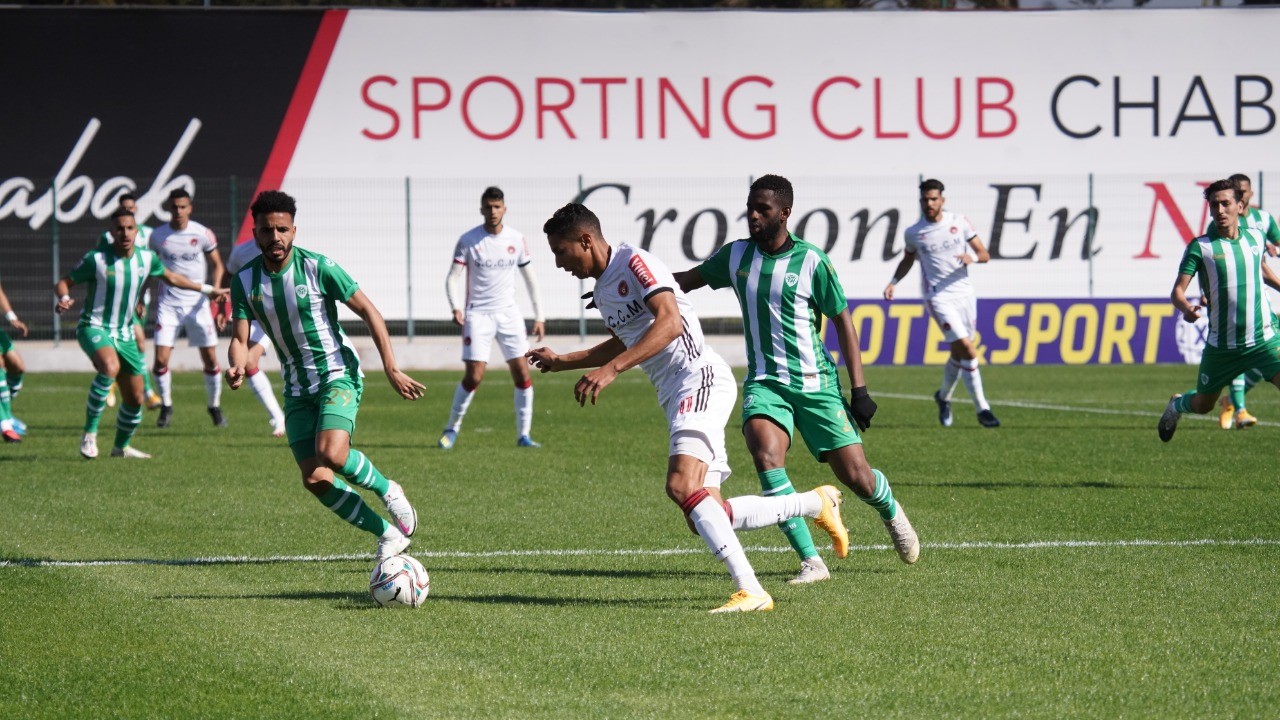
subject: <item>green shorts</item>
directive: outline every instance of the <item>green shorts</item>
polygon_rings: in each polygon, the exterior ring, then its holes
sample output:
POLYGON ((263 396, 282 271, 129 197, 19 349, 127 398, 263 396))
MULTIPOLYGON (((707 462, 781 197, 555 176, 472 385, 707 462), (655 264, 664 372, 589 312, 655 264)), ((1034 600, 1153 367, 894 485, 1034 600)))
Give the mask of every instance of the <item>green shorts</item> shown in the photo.
POLYGON ((350 435, 354 435, 355 423, 362 394, 362 380, 342 379, 321 386, 319 392, 314 395, 299 397, 285 397, 284 407, 286 432, 290 448, 299 463, 316 456, 315 439, 321 431, 334 429, 346 431, 350 435))
POLYGON ((1266 343, 1245 349, 1217 349, 1210 346, 1205 346, 1199 368, 1196 394, 1216 394, 1231 383, 1234 378, 1243 373, 1253 369, 1260 371, 1264 380, 1268 381, 1280 372, 1280 336, 1266 343))
POLYGON ((742 420, 744 425, 753 417, 765 417, 775 422, 793 439, 793 427, 798 429, 811 454, 822 463, 827 452, 863 441, 848 416, 846 406, 838 383, 817 391, 805 392, 774 381, 747 380, 743 386, 742 420))
POLYGON ((0 355, 6 354, 13 350, 14 346, 12 339, 4 330, 0 330, 0 355))
POLYGON ((131 330, 126 340, 111 336, 108 332, 99 327, 87 326, 77 326, 77 337, 80 347, 91 360, 100 348, 107 347, 113 348, 119 359, 121 373, 142 376, 145 371, 145 359, 139 349, 131 330))

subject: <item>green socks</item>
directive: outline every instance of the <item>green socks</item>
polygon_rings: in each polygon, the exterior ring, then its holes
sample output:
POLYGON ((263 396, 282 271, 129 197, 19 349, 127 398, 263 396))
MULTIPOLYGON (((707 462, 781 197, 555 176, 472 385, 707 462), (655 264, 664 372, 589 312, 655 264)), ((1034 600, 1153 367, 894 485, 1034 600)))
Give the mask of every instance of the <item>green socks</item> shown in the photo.
POLYGON ((334 477, 331 490, 317 497, 320 501, 340 518, 356 527, 379 537, 384 533, 389 525, 379 514, 367 506, 358 492, 351 489, 342 479, 334 477))
POLYGON ((1180 413, 1192 413, 1191 404, 1191 400, 1196 394, 1194 390, 1189 390, 1174 401, 1174 409, 1180 413))
POLYGON ((885 522, 891 520, 897 515, 897 505, 887 480, 880 470, 872 469, 875 479, 875 486, 871 496, 861 499, 877 511, 885 522))
POLYGON ((1232 404, 1237 411, 1245 409, 1246 378, 1243 374, 1233 379, 1230 388, 1229 395, 1232 404))
POLYGON ((143 412, 141 406, 132 407, 122 404, 117 414, 117 432, 114 447, 123 449, 128 446, 141 420, 143 412))
POLYGON ((0 422, 11 419, 11 406, 10 408, 11 397, 8 383, 6 378, 0 376, 0 422))
MULTIPOLYGON (((802 560, 819 555, 809 529, 802 517, 787 520, 777 525, 802 560)), ((762 495, 766 497, 796 493, 787 475, 785 468, 775 468, 757 474, 761 482, 762 495)))
POLYGON ((347 461, 339 472, 345 479, 359 486, 372 490, 381 498, 389 490, 389 480, 381 474, 362 452, 352 448, 349 452, 347 461))
POLYGON ((86 420, 84 428, 84 433, 97 433, 101 416, 104 410, 110 389, 114 381, 111 377, 101 374, 97 374, 91 384, 86 405, 86 420))

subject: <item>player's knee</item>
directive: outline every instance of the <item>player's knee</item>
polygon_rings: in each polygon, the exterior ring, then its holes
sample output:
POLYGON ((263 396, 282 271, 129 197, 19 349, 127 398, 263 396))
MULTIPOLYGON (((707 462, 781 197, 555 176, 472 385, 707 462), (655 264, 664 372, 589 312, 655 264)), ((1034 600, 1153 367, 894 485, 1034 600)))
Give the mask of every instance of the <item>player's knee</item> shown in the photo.
POLYGON ((318 497, 324 495, 333 486, 331 476, 316 469, 309 472, 304 471, 302 475, 302 483, 305 489, 312 494, 318 497))

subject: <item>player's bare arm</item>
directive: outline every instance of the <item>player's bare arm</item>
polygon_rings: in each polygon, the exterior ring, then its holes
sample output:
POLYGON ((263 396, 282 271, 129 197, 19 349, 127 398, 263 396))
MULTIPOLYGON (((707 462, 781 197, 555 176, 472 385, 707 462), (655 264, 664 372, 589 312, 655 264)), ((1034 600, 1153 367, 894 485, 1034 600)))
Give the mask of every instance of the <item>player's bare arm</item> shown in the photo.
POLYGON ((2 288, 0 288, 0 313, 3 313, 10 326, 21 333, 21 337, 26 337, 28 333, 28 328, 23 322, 19 320, 2 288))
POLYGON ((542 373, 598 367, 611 361, 626 350, 625 344, 615 336, 591 348, 561 355, 556 353, 548 347, 541 347, 528 351, 525 356, 530 365, 538 368, 542 373))
POLYGON ((981 241, 979 237, 976 236, 968 241, 969 248, 973 250, 975 257, 966 252, 957 257, 965 266, 976 262, 980 264, 989 262, 990 258, 989 253, 981 241))
POLYGON ((246 376, 246 366, 248 358, 248 342, 250 330, 250 322, 246 318, 234 319, 231 341, 228 348, 228 366, 225 372, 226 381, 232 390, 239 389, 246 376))
POLYGON ((891 280, 884 289, 883 294, 884 299, 891 302, 894 298, 896 284, 906 277, 914 263, 916 258, 916 253, 904 250, 903 257, 894 271, 891 280))
POLYGON ((865 431, 870 425, 877 408, 876 403, 870 398, 866 385, 861 358, 858 335, 852 323, 850 313, 846 307, 838 316, 832 318, 837 334, 838 345, 846 367, 852 388, 849 407, 850 414, 861 431, 865 431))
POLYGON ((1268 287, 1280 291, 1280 278, 1269 266, 1265 261, 1261 263, 1261 268, 1264 282, 1268 287))
POLYGON ((172 286, 197 291, 207 296, 214 302, 219 302, 229 296, 229 290, 211 285, 203 285, 192 281, 186 277, 166 268, 162 276, 165 282, 172 286))
POLYGON ((58 314, 62 314, 71 308, 75 303, 74 299, 69 295, 70 289, 75 283, 69 276, 65 276, 55 284, 54 292, 56 300, 55 310, 58 314))
POLYGON ((660 291, 650 295, 645 302, 655 319, 639 341, 609 362, 583 376, 575 386, 575 397, 583 407, 588 398, 594 406, 599 395, 621 373, 656 355, 680 335, 683 329, 680 312, 673 293, 660 291))
POLYGON ((1192 276, 1187 274, 1179 274, 1176 281, 1171 294, 1172 303, 1182 314, 1184 319, 1188 322, 1195 322, 1200 316, 1200 307, 1192 305, 1186 297, 1186 291, 1191 281, 1192 276))
POLYGON ((385 372, 391 385, 401 397, 410 400, 422 398, 426 390, 424 385, 408 376, 398 369, 388 332, 382 315, 362 291, 358 289, 345 303, 350 309, 362 318, 370 330, 373 341, 380 355, 385 372))
POLYGON ((702 276, 699 270, 695 267, 685 271, 677 272, 673 274, 682 291, 688 293, 694 290, 704 287, 709 283, 702 276))

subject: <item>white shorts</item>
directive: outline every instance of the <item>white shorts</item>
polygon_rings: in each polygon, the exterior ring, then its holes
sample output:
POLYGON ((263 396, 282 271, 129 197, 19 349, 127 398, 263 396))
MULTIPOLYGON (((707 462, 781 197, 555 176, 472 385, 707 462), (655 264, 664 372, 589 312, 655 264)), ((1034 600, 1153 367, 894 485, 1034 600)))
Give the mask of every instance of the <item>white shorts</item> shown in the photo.
POLYGON ((524 318, 517 307, 509 310, 494 312, 466 312, 463 330, 463 345, 462 360, 467 361, 489 362, 492 343, 496 336, 505 361, 509 361, 522 356, 529 350, 524 318))
POLYGON ((705 462, 708 466, 704 487, 719 487, 731 474, 725 447, 725 430, 737 399, 737 384, 727 365, 722 362, 705 364, 687 376, 681 385, 659 395, 667 415, 670 435, 669 455, 687 455, 705 462))
POLYGON ((265 332, 257 320, 250 320, 249 345, 257 344, 268 350, 272 348, 272 342, 269 336, 265 332))
POLYGON ((947 342, 973 337, 976 331, 976 296, 972 294, 966 295, 952 295, 936 296, 928 299, 924 302, 931 316, 942 331, 947 342))
POLYGON ((201 296, 198 301, 190 305, 183 305, 163 300, 158 304, 154 340, 156 346, 171 347, 175 346, 179 330, 185 330, 190 346, 203 348, 216 346, 218 342, 217 333, 207 297, 201 296))

